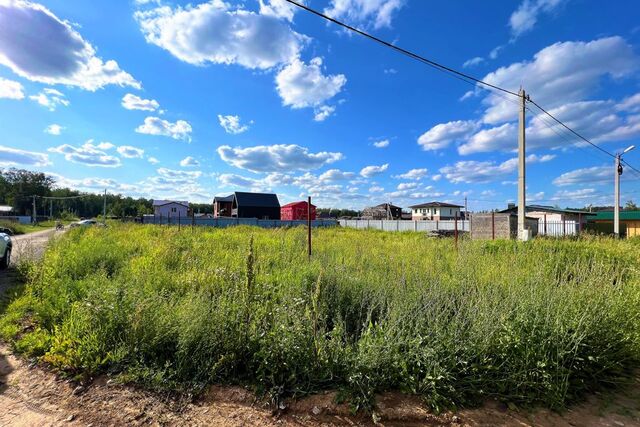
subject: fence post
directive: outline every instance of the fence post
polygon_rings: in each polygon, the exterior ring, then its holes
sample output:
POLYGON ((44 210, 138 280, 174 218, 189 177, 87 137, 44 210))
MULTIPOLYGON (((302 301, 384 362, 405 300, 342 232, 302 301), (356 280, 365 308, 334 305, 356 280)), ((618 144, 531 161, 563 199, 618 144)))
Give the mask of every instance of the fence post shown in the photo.
POLYGON ((491 228, 492 230, 492 240, 495 240, 495 212, 492 212, 491 218, 492 224, 491 228))
POLYGON ((178 211, 178 231, 180 231, 181 227, 181 213, 182 212, 178 211))
POLYGON ((582 219, 581 213, 579 213, 578 216, 578 234, 580 235, 582 232, 582 223, 581 219, 582 219))
POLYGON ((548 235, 547 230, 547 215, 545 212, 544 217, 544 234, 545 236, 548 235))
POLYGON ((440 230, 439 227, 439 220, 436 220, 435 224, 436 228, 435 232, 436 231, 439 231, 440 230))
POLYGON ((191 225, 192 231, 193 231, 195 223, 195 213, 192 209, 192 218, 191 225))
POLYGON ((418 230, 418 224, 417 220, 412 221, 414 222, 414 231, 417 232, 418 230))
POLYGON ((454 234, 455 246, 456 252, 458 249, 458 215, 457 210, 456 213, 454 215, 454 234))
POLYGON ((563 236, 564 238, 566 235, 566 221, 563 215, 562 220, 563 236))
POLYGON ((311 260, 312 250, 312 242, 311 221, 311 198, 312 197, 308 196, 307 216, 308 238, 308 257, 309 261, 311 260))

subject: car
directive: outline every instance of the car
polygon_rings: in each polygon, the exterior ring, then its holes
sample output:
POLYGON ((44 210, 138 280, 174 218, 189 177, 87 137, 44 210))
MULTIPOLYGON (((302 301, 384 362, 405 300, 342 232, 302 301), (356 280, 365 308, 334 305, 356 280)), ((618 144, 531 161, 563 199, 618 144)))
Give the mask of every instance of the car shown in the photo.
POLYGON ((12 244, 12 240, 9 234, 5 233, 0 233, 0 253, 2 256, 0 259, 0 269, 6 269, 10 264, 11 258, 12 244))
POLYGON ((103 224, 93 219, 86 219, 88 220, 83 220, 73 223, 69 225, 71 228, 80 227, 99 226, 103 226, 103 224))

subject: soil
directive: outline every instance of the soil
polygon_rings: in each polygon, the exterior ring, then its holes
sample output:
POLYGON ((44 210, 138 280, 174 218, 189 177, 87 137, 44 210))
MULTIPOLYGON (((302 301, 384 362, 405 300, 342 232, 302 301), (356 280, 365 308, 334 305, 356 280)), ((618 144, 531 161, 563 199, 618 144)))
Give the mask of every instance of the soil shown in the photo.
MULTIPOLYGON (((154 426, 177 425, 204 426, 435 426, 598 426, 609 427, 640 426, 640 378, 624 391, 613 394, 594 395, 584 403, 571 408, 561 414, 545 410, 526 410, 508 406, 497 402, 487 402, 482 408, 437 414, 430 412, 419 398, 398 393, 386 393, 377 397, 376 412, 372 415, 353 415, 346 404, 336 404, 336 392, 328 392, 285 403, 275 410, 243 387, 213 386, 197 399, 178 398, 154 393, 132 386, 120 384, 105 375, 85 384, 80 384, 64 378, 33 362, 14 355, 6 344, 0 343, 0 426, 154 426)), ((17 274, 10 269, 0 273, 0 294, 12 287, 18 279, 17 274)), ((41 236, 25 237, 36 250, 28 252, 37 255, 53 232, 41 236)))

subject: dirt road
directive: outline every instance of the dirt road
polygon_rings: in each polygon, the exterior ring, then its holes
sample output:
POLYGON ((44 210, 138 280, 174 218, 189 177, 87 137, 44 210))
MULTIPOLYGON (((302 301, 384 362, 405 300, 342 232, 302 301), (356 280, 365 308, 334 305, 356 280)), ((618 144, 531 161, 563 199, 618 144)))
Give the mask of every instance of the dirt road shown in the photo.
MULTIPOLYGON (((483 408, 436 415, 429 412, 418 398, 397 393, 388 393, 379 397, 377 403, 376 424, 370 416, 353 417, 347 405, 335 403, 335 393, 326 393, 287 403, 285 409, 275 414, 269 407, 261 403, 251 392, 239 387, 213 387, 198 400, 180 400, 119 384, 107 376, 96 378, 86 384, 74 383, 23 358, 14 356, 8 346, 0 342, 0 426, 127 426, 131 425, 248 426, 352 426, 359 425, 404 426, 548 426, 556 427, 585 426, 619 427, 640 426, 640 382, 625 391, 612 395, 594 396, 585 403, 560 414, 544 410, 531 411, 513 410, 498 402, 488 402, 483 408)), ((56 234, 50 230, 14 238, 14 260, 29 256, 40 256, 49 238, 56 234)), ((0 295, 15 285, 18 278, 13 269, 0 273, 0 295)))

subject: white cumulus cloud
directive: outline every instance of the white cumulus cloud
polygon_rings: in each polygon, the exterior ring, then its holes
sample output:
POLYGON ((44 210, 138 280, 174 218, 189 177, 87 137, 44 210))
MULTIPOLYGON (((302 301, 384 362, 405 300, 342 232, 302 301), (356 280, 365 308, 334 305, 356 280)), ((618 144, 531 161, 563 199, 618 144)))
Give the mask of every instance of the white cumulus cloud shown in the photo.
MULTIPOLYGON (((136 11, 135 16, 147 41, 164 49, 182 61, 195 65, 216 64, 236 64, 252 69, 266 69, 285 63, 298 56, 306 38, 292 30, 287 23, 272 13, 257 13, 246 10, 239 6, 235 8, 221 0, 212 0, 198 5, 172 8, 165 6, 145 11, 136 11)), ((271 6, 270 11, 276 10, 271 6)))
POLYGON ((363 168, 360 172, 361 177, 370 178, 374 176, 379 175, 385 172, 388 168, 389 164, 384 164, 379 166, 375 165, 367 166, 363 168))
POLYGON ((418 144, 426 151, 437 150, 445 148, 453 142, 462 141, 469 137, 470 134, 478 128, 478 123, 471 120, 465 121, 459 120, 436 125, 423 134, 418 139, 418 144))
POLYGON ((29 96, 29 100, 30 99, 36 102, 40 105, 45 107, 51 111, 55 111, 58 106, 64 106, 66 107, 70 105, 70 102, 68 101, 63 93, 55 89, 49 88, 45 88, 40 92, 36 95, 29 96))
POLYGON ((0 98, 12 99, 19 100, 24 99, 25 96, 23 91, 24 89, 21 83, 14 81, 2 78, 0 78, 0 98))
POLYGON ((154 111, 159 108, 159 104, 156 100, 150 99, 144 99, 136 95, 128 93, 122 98, 121 104, 125 109, 132 110, 154 111))
POLYGON ((256 172, 284 172, 296 170, 309 170, 316 169, 328 164, 341 160, 344 156, 338 152, 325 152, 311 153, 308 148, 292 144, 289 145, 281 144, 265 146, 265 145, 243 148, 237 147, 233 148, 226 145, 218 147, 217 151, 222 160, 236 167, 256 172))
POLYGON ((57 136, 61 134, 62 130, 66 128, 58 124, 51 124, 45 128, 44 132, 49 134, 51 135, 55 135, 57 136))
POLYGON ((121 162, 119 158, 107 153, 107 151, 113 149, 114 145, 107 142, 103 142, 95 145, 91 139, 80 146, 75 146, 68 144, 63 144, 57 147, 48 148, 48 152, 63 154, 66 160, 72 162, 82 164, 93 167, 117 167, 121 166, 121 162))
POLYGON ((196 167, 200 166, 200 162, 196 159, 190 156, 187 157, 180 161, 180 166, 185 167, 196 167))
POLYGON ((131 75, 120 69, 118 63, 113 60, 104 61, 96 55, 96 49, 89 43, 67 22, 58 18, 44 6, 33 2, 21 0, 1 0, 0 5, 0 64, 7 66, 17 75, 30 80, 47 84, 61 84, 75 86, 92 91, 111 84, 139 88, 140 84, 131 75))
POLYGON ((218 118, 220 125, 225 131, 226 133, 233 134, 239 134, 245 132, 249 129, 249 125, 242 125, 241 122, 240 116, 236 115, 220 115, 219 113, 218 118))
POLYGON ((385 139, 383 140, 375 141, 373 144, 374 147, 379 148, 385 148, 389 146, 390 145, 390 141, 389 139, 385 139))
POLYGON ((170 137, 177 140, 181 139, 190 142, 192 129, 190 124, 187 121, 179 120, 174 123, 156 117, 150 116, 145 118, 144 123, 136 128, 135 131, 142 134, 165 136, 170 137))
POLYGON ((415 168, 417 169, 412 169, 403 174, 397 175, 393 177, 397 179, 402 179, 419 180, 427 176, 428 170, 425 168, 415 168))
MULTIPOLYGON (((341 91, 347 80, 345 76, 341 74, 335 75, 324 75, 322 69, 322 59, 318 57, 312 59, 308 65, 297 58, 292 60, 289 64, 282 68, 276 76, 276 88, 285 106, 289 106, 295 109, 314 107, 321 113, 323 113, 322 107, 325 102, 337 95, 341 91)), ((320 115, 321 121, 334 111, 332 110, 324 110, 324 114, 320 115)))
POLYGON ((525 33, 533 29, 537 22, 538 16, 542 13, 550 13, 557 9, 562 4, 567 0, 523 0, 517 10, 512 13, 509 20, 509 25, 514 39, 525 33))
POLYGON ((405 4, 405 0, 331 0, 329 7, 324 10, 325 14, 336 19, 346 21, 347 23, 361 25, 368 28, 379 29, 385 27, 390 27, 394 16, 405 4))
POLYGON ((0 166, 6 167, 19 166, 29 166, 38 167, 50 165, 48 154, 23 150, 0 145, 0 166))
POLYGON ((144 150, 136 147, 130 146, 120 146, 117 148, 117 152, 123 157, 128 158, 142 158, 144 155, 144 150))

